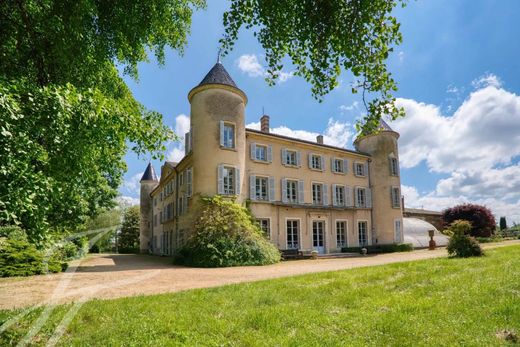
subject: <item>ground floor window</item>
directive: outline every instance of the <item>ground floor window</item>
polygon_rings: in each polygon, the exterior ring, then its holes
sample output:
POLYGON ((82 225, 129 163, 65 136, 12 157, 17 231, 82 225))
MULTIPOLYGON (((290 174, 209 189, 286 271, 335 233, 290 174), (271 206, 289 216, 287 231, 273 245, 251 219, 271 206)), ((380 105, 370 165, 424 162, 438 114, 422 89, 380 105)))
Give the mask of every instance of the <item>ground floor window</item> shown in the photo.
POLYGON ((365 221, 358 221, 358 234, 359 246, 364 246, 368 245, 368 233, 367 222, 365 221))
POLYGON ((287 242, 287 248, 290 249, 298 249, 299 247, 299 220, 287 220, 286 224, 287 242))
POLYGON ((395 235, 395 242, 397 243, 401 243, 402 241, 402 224, 401 219, 397 219, 394 221, 395 235))
POLYGON ((322 253, 324 250, 324 233, 325 225, 324 221, 314 221, 312 222, 313 242, 313 248, 319 252, 322 253))
POLYGON ((347 246, 346 237, 346 221, 336 221, 336 232, 337 246, 338 248, 345 247, 347 246))
POLYGON ((269 239, 270 237, 270 219, 268 218, 260 218, 262 219, 258 219, 259 224, 261 229, 266 235, 269 239))

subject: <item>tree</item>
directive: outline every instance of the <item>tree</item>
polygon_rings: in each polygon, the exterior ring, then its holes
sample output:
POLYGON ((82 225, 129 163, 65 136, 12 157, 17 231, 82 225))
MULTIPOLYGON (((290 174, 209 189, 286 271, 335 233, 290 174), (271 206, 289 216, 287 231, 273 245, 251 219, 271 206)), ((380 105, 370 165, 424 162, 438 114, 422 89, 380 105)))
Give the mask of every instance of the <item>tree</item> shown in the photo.
POLYGON ((507 217, 504 216, 500 217, 499 226, 500 226, 500 230, 503 231, 507 229, 507 223, 506 218, 507 217))
POLYGON ((394 119, 404 114, 403 110, 395 107, 392 92, 397 90, 396 84, 387 68, 385 61, 395 46, 403 40, 399 31, 400 25, 391 13, 396 6, 406 4, 406 0, 374 0, 370 1, 356 0, 347 1, 331 0, 288 0, 284 1, 232 0, 230 10, 224 14, 225 36, 221 41, 225 53, 231 50, 242 26, 252 30, 265 50, 268 67, 268 82, 273 85, 284 65, 283 60, 288 56, 296 69, 295 74, 302 77, 312 84, 312 94, 319 99, 339 85, 338 78, 343 68, 353 74, 352 92, 356 93, 361 89, 367 113, 357 127, 364 133, 370 133, 377 129, 382 115, 389 115, 394 119), (368 101, 364 92, 380 94, 368 101))
POLYGON ((139 237, 140 215, 140 206, 132 206, 125 210, 123 216, 123 220, 120 233, 118 239, 118 248, 119 252, 124 253, 135 253, 139 252, 139 237))
POLYGON ((461 220, 467 221, 471 223, 471 230, 470 235, 476 237, 490 237, 494 232, 496 225, 495 219, 491 211, 487 207, 474 204, 461 204, 447 209, 442 212, 443 228, 448 228, 454 221, 461 220))

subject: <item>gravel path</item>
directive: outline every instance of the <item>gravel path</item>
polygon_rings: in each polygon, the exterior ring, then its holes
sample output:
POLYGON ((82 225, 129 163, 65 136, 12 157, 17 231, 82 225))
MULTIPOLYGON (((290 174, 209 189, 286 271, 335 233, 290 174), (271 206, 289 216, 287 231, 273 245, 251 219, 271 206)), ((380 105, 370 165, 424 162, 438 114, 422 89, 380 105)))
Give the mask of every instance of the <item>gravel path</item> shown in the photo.
MULTIPOLYGON (((145 255, 131 255, 109 254, 91 255, 83 260, 72 262, 66 273, 36 276, 25 278, 0 278, 0 309, 9 309, 46 304, 53 304, 87 300, 98 298, 102 299, 173 292, 197 288, 212 287, 235 283, 255 281, 310 273, 339 270, 440 257, 446 256, 446 249, 438 249, 434 251, 422 250, 410 252, 343 258, 289 261, 267 266, 220 268, 205 269, 201 268, 190 268, 171 265, 171 259, 145 255)), ((520 244, 520 240, 483 245, 484 248, 493 248, 515 244, 520 244)))

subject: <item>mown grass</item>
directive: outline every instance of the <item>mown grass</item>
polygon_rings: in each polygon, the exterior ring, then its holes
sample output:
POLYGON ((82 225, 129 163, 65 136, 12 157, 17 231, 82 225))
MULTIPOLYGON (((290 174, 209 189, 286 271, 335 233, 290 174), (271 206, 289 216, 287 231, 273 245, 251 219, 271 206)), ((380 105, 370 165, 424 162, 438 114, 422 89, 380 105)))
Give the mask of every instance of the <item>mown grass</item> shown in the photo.
MULTIPOLYGON (((512 246, 488 251, 483 258, 457 259, 437 259, 309 275, 169 294, 87 302, 79 311, 58 343, 65 346, 175 346, 179 345, 200 346, 401 346, 483 346, 511 344, 496 337, 497 332, 506 329, 520 334, 520 246, 512 246)), ((0 345, 15 344, 38 317, 42 309, 37 309, 6 331, 0 339, 0 345)), ((32 341, 36 345, 45 345, 55 328, 71 305, 56 307, 50 319, 32 341)), ((0 321, 5 321, 20 311, 0 311, 0 321)))

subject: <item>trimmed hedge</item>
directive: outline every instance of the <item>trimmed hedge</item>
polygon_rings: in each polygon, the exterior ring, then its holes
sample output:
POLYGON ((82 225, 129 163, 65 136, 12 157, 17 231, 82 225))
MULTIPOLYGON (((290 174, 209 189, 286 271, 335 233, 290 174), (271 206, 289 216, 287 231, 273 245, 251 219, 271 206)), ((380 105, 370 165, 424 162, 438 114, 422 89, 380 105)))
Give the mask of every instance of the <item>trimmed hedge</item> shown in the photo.
POLYGON ((340 250, 344 253, 361 253, 362 248, 367 248, 367 254, 384 253, 402 252, 406 252, 413 251, 414 248, 412 244, 408 243, 403 243, 401 244, 392 244, 372 245, 368 245, 364 247, 344 247, 340 250))

